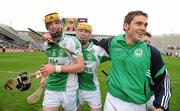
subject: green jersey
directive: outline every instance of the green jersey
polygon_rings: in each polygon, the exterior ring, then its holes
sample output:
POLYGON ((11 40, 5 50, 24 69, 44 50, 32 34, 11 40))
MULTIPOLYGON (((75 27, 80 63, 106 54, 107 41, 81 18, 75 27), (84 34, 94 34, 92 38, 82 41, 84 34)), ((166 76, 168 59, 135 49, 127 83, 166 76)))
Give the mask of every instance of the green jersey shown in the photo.
POLYGON ((163 108, 166 110, 170 109, 169 108, 169 102, 171 95, 171 88, 169 74, 163 61, 160 53, 157 48, 154 47, 150 45, 148 45, 142 41, 139 41, 131 45, 126 44, 125 35, 123 34, 112 38, 106 39, 101 40, 99 44, 102 47, 108 52, 111 58, 112 62, 112 64, 108 78, 107 85, 108 83, 108 91, 111 95, 124 101, 125 101, 137 104, 143 104, 147 102, 152 94, 152 90, 155 96, 155 100, 153 101, 153 105, 157 108, 163 108))
POLYGON ((85 48, 82 50, 83 54, 85 67, 84 72, 78 74, 79 89, 81 90, 92 91, 99 89, 99 84, 97 75, 97 71, 98 65, 102 62, 107 61, 109 57, 105 50, 102 48, 93 44, 92 42, 89 42, 87 48, 85 48))
MULTIPOLYGON (((66 35, 62 37, 56 43, 70 50, 76 54, 78 55, 72 55, 67 51, 62 49, 55 45, 49 43, 45 43, 44 46, 45 49, 48 57, 48 61, 52 64, 57 65, 69 65, 74 63, 73 57, 74 58, 81 56, 82 56, 82 54, 81 45, 79 41, 76 37, 66 35)), ((55 72, 49 75, 47 80, 46 81, 46 88, 47 90, 62 91, 72 91, 78 89, 78 81, 77 74, 63 73, 65 72, 57 73, 55 72)))
POLYGON ((114 96, 126 101, 135 103, 140 104, 145 103, 150 98, 151 94, 150 88, 149 84, 151 79, 150 72, 150 64, 151 56, 150 48, 148 48, 147 44, 141 41, 139 41, 132 45, 127 45, 126 41, 125 40, 125 35, 121 35, 113 38, 110 44, 109 50, 110 56, 111 54, 112 65, 108 79, 108 91, 114 96))

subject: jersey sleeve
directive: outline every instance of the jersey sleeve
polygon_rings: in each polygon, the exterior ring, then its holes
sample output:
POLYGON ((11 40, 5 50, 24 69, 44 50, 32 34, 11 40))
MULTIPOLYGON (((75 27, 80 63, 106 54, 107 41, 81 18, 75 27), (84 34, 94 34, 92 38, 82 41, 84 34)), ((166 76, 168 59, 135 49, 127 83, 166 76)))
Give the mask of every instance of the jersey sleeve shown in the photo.
POLYGON ((69 43, 71 51, 75 53, 77 55, 73 55, 73 58, 77 58, 78 57, 83 56, 82 51, 81 45, 78 39, 74 37, 73 40, 73 42, 71 43, 69 43))
POLYGON ((151 64, 150 71, 151 69, 152 78, 154 82, 154 89, 155 99, 153 103, 153 105, 157 108, 161 108, 165 110, 168 110, 169 108, 169 103, 171 95, 171 90, 170 79, 169 74, 163 61, 160 53, 155 47, 150 46, 151 54, 151 64))
POLYGON ((109 60, 110 60, 110 58, 107 52, 101 47, 99 47, 99 53, 98 57, 100 61, 100 63, 105 62, 109 60))
POLYGON ((48 48, 48 42, 44 42, 42 48, 43 51, 46 51, 48 48))
POLYGON ((94 39, 90 39, 91 42, 92 40, 93 44, 98 45, 99 45, 100 42, 98 40, 94 39))

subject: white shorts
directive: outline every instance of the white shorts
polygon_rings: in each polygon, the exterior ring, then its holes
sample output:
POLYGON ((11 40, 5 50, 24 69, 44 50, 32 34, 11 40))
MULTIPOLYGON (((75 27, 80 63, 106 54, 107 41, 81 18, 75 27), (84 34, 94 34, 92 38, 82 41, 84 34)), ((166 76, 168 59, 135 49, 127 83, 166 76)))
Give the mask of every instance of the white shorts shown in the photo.
POLYGON ((45 90, 44 98, 43 103, 42 105, 46 107, 57 107, 61 106, 63 107, 65 111, 76 111, 77 109, 78 98, 77 97, 77 91, 66 92, 62 91, 55 91, 45 90))
POLYGON ((155 109, 155 108, 153 104, 153 102, 155 99, 154 95, 152 96, 151 96, 149 100, 148 100, 146 104, 147 104, 148 111, 149 110, 155 109))
POLYGON ((108 92, 106 98, 105 102, 104 111, 147 111, 147 107, 146 104, 141 104, 141 105, 128 102, 122 100, 118 98, 114 97, 109 93, 108 92))
POLYGON ((87 91, 79 90, 79 99, 80 105, 83 105, 86 101, 90 107, 93 108, 101 108, 102 107, 101 100, 100 90, 92 91, 87 91))

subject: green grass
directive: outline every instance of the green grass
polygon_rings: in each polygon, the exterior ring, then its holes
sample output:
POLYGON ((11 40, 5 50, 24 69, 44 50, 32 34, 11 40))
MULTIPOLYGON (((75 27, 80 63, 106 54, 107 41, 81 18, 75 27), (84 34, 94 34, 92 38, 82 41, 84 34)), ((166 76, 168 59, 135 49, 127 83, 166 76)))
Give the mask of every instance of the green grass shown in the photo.
POLYGON ((29 74, 34 72, 40 68, 42 64, 46 63, 47 59, 46 54, 44 53, 0 53, 0 111, 40 111, 41 103, 40 101, 38 104, 32 105, 28 105, 26 102, 26 97, 30 95, 39 85, 39 83, 40 83, 38 79, 33 79, 33 83, 31 88, 32 89, 25 92, 21 92, 16 89, 10 92, 5 91, 3 86, 4 84, 8 79, 16 77, 20 72, 24 72, 25 71, 29 73, 29 74))
MULTIPOLYGON (((0 53, 0 111, 40 111, 41 107, 42 99, 36 104, 32 105, 27 104, 26 101, 26 97, 28 96, 37 89, 40 83, 41 82, 37 79, 33 79, 32 82, 33 83, 30 90, 23 92, 19 91, 16 89, 10 92, 5 91, 3 86, 6 81, 11 78, 15 77, 21 72, 25 71, 29 73, 29 74, 34 72, 38 70, 41 66, 43 64, 47 62, 47 58, 45 53, 43 52, 41 53, 37 52, 35 53, 0 53)), ((180 104, 179 106, 180 100, 180 94, 177 92, 180 92, 180 58, 169 57, 165 57, 165 61, 170 74, 171 80, 172 89, 173 91, 171 101, 170 111, 180 111, 180 104)), ((101 90, 102 98, 102 102, 104 106, 104 102, 106 94, 106 78, 107 77, 102 74, 101 70, 106 70, 104 71, 109 72, 110 62, 106 62, 106 63, 101 64, 98 71, 99 73, 99 78, 101 90)), ((88 106, 86 105, 81 109, 84 111, 88 111, 88 106)))

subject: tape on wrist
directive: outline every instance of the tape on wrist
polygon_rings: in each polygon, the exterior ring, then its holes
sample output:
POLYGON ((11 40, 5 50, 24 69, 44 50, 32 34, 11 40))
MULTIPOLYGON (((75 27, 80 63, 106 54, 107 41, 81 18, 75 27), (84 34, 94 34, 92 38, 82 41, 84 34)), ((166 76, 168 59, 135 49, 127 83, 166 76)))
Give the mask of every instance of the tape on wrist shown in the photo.
POLYGON ((55 72, 56 72, 60 73, 61 71, 61 65, 55 65, 55 72))
POLYGON ((42 74, 40 71, 36 71, 38 72, 35 72, 36 76, 36 78, 41 78, 42 74))

